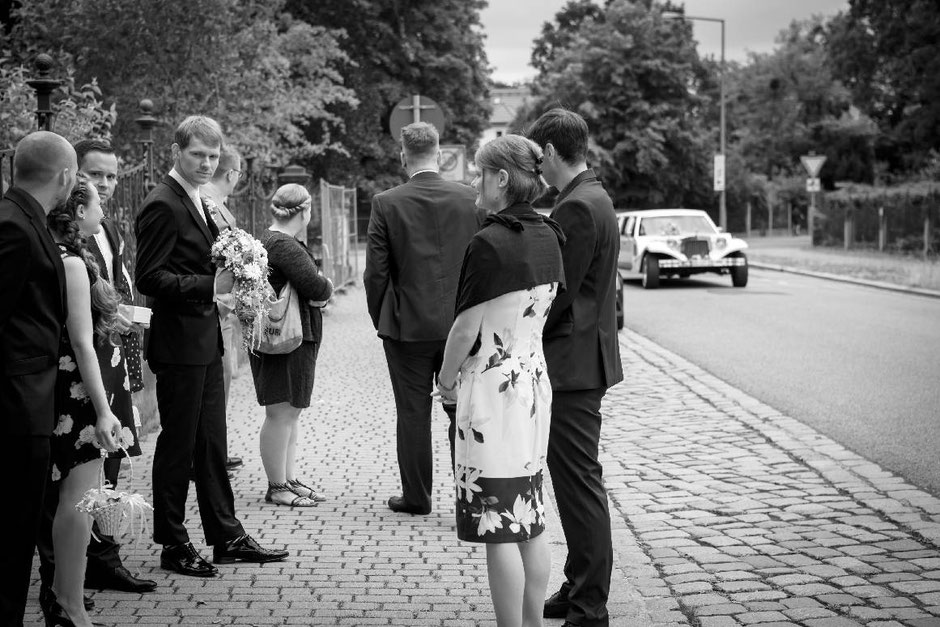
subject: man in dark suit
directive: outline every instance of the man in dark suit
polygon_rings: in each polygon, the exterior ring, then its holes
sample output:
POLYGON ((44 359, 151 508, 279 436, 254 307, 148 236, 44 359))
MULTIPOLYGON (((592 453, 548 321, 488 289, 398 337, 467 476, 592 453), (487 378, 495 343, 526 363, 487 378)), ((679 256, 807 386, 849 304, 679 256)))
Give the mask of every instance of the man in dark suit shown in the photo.
MULTIPOLYGON (((453 323, 457 283, 466 245, 482 224, 483 215, 475 206, 476 193, 468 185, 444 180, 439 173, 440 148, 437 130, 429 123, 419 122, 403 127, 401 161, 409 177, 409 182, 373 196, 364 281, 370 315, 379 337, 383 339, 397 411, 397 452, 403 495, 390 497, 387 504, 392 511, 422 514, 430 513, 433 463, 431 439, 432 390, 435 378, 441 367, 447 335, 453 323)), ((454 416, 448 411, 450 420, 449 435, 453 458, 454 416)))
POLYGON ((223 348, 215 293, 229 293, 235 281, 231 271, 225 270, 216 278, 209 251, 218 231, 199 195, 199 186, 209 182, 217 166, 224 136, 217 122, 204 116, 189 116, 178 126, 172 148, 174 168, 146 197, 137 220, 137 289, 149 297, 153 317, 145 341, 146 357, 156 377, 156 392, 161 425, 153 461, 154 541, 162 545, 161 567, 191 576, 214 576, 218 570, 206 561, 192 545, 184 524, 190 472, 192 468, 202 524, 207 543, 213 546, 214 563, 244 561, 260 563, 285 559, 288 551, 264 549, 246 533, 235 515, 233 491, 225 468, 227 445, 222 363, 223 348))
POLYGON ((55 421, 54 392, 61 330, 66 320, 65 275, 59 251, 46 226, 46 217, 51 210, 66 200, 75 182, 78 168, 74 148, 63 138, 48 131, 38 131, 24 137, 17 145, 13 165, 13 185, 0 202, 0 321, 0 457, 0 476, 6 478, 5 490, 8 506, 4 514, 6 535, 10 540, 0 553, 0 569, 7 583, 0 587, 0 625, 19 626, 23 623, 40 513, 49 472, 50 438, 55 421))
POLYGON ((565 626, 609 626, 607 607, 613 558, 608 504, 598 453, 601 425, 600 405, 607 389, 623 379, 616 324, 616 289, 619 240, 617 221, 609 195, 587 164, 588 126, 580 115, 563 109, 552 109, 539 118, 527 134, 544 149, 543 177, 559 191, 551 217, 560 224, 568 240, 562 250, 567 290, 555 299, 543 330, 543 343, 553 394, 552 413, 547 460, 568 552, 561 589, 545 602, 544 617, 566 618, 565 626))
MULTIPOLYGON (((120 546, 111 536, 104 535, 94 522, 87 552, 85 587, 140 593, 153 591, 157 585, 155 581, 134 577, 123 564, 120 554, 120 546)), ((124 263, 124 241, 113 220, 107 220, 102 223, 101 231, 88 240, 88 249, 95 257, 101 276, 115 287, 125 304, 132 304, 133 297, 130 277, 124 263)), ((106 207, 117 186, 118 160, 109 141, 102 139, 85 139, 75 144, 79 173, 97 188, 102 206, 106 207)), ((41 598, 49 594, 54 574, 54 560, 51 532, 53 519, 59 503, 59 490, 47 490, 43 514, 46 520, 36 542, 40 559, 41 598)), ((132 393, 142 389, 139 340, 138 331, 128 319, 119 314, 126 362, 132 393)), ((121 464, 121 458, 107 458, 104 462, 104 478, 116 488, 121 464)))

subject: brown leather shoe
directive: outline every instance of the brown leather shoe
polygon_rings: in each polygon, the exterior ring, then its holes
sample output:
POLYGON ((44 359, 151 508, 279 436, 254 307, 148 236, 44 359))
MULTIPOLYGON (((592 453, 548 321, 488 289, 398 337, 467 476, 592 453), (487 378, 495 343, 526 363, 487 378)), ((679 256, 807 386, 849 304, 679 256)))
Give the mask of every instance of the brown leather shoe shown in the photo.
POLYGON ((210 577, 217 574, 218 570, 204 559, 189 541, 183 544, 174 546, 165 546, 160 556, 161 568, 174 571, 184 575, 198 577, 210 577))
POLYGON ((214 545, 213 550, 213 563, 218 564, 225 564, 240 561, 258 563, 263 563, 284 560, 290 553, 286 550, 264 549, 250 536, 246 534, 222 545, 214 545))

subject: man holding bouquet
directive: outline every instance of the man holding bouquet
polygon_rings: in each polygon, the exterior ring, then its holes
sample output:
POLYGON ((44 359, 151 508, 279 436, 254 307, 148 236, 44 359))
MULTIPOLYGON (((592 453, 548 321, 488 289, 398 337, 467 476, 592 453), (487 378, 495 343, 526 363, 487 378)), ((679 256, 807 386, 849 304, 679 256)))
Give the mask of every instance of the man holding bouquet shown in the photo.
POLYGON ((207 543, 212 545, 215 564, 242 561, 260 563, 285 559, 289 552, 263 548, 245 532, 234 511, 234 497, 226 469, 227 438, 222 363, 223 347, 215 293, 230 293, 234 284, 233 272, 225 270, 216 278, 209 250, 219 231, 200 200, 199 187, 209 182, 217 168, 224 137, 217 122, 204 116, 189 116, 177 127, 172 148, 174 168, 146 197, 136 223, 137 247, 137 289, 148 297, 153 312, 144 351, 157 380, 156 393, 162 429, 155 449, 153 467, 154 514, 154 541, 163 545, 161 567, 186 575, 204 577, 217 575, 217 569, 206 561, 192 545, 184 524, 190 467, 193 471, 200 515, 207 543))

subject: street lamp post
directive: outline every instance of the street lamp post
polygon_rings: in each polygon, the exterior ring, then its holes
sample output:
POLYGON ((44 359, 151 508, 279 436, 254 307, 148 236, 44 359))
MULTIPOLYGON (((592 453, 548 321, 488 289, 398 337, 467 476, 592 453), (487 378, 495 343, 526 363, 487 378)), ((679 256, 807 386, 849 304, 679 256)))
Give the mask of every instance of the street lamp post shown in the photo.
MULTIPOLYGON (((720 154, 725 167, 726 143, 726 120, 725 97, 725 20, 720 18, 692 16, 674 12, 664 12, 663 17, 670 19, 696 20, 721 23, 721 48, 719 84, 720 92, 720 154)), ((727 231, 727 214, 725 184, 720 191, 719 206, 719 225, 727 231)))

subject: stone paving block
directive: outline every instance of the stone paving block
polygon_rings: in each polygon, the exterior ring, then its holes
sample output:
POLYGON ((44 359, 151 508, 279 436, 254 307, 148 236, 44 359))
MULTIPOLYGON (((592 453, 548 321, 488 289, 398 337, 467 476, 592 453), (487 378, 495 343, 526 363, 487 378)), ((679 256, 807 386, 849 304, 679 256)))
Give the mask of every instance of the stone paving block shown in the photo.
POLYGON ((735 615, 735 619, 744 625, 763 624, 774 622, 785 622, 788 617, 782 613, 777 611, 758 611, 756 612, 747 612, 735 615))

